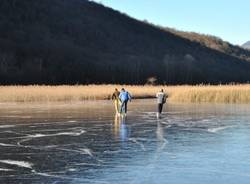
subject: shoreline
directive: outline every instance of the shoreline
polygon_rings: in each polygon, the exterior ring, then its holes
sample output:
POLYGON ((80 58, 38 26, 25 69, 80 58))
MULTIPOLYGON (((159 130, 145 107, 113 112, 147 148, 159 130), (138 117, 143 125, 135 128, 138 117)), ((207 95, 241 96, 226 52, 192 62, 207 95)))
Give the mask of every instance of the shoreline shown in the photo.
POLYGON ((193 86, 189 85, 171 86, 152 86, 146 85, 142 86, 122 85, 76 85, 72 86, 68 85, 54 86, 33 85, 25 86, 0 86, 0 103, 41 103, 72 102, 76 103, 77 102, 96 101, 103 100, 109 100, 115 88, 121 89, 123 87, 127 90, 132 94, 133 99, 151 99, 155 98, 155 94, 161 89, 164 89, 168 96, 168 102, 181 103, 213 103, 242 104, 250 104, 250 84, 243 84, 239 85, 199 85, 193 86))

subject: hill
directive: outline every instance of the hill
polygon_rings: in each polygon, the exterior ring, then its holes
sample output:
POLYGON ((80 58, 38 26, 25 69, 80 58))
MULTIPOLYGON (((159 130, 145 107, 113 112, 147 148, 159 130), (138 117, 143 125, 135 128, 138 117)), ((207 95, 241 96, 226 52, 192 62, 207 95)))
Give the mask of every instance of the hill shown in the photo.
POLYGON ((193 32, 189 32, 179 31, 175 29, 167 28, 162 28, 165 30, 182 37, 199 43, 202 45, 212 49, 217 50, 226 54, 245 60, 250 61, 250 54, 249 50, 247 50, 239 46, 234 45, 228 42, 224 41, 220 38, 215 36, 210 35, 200 34, 193 32))
POLYGON ((83 84, 96 83, 144 84, 149 77, 157 77, 158 83, 177 84, 217 83, 240 82, 246 82, 250 80, 250 74, 249 51, 235 47, 229 44, 221 49, 217 49, 205 44, 206 42, 188 38, 164 29, 139 21, 112 9, 96 3, 83 0, 12 0, 2 0, 0 4, 0 84, 74 84, 79 83, 83 84))
POLYGON ((250 41, 247 42, 242 45, 243 48, 250 49, 250 41))

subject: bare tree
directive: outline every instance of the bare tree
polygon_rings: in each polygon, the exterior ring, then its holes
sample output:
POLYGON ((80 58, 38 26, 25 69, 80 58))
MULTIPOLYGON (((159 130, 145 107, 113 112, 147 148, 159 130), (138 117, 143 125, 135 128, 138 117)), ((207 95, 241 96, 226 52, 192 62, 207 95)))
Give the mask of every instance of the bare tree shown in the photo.
POLYGON ((157 78, 155 77, 149 77, 147 80, 147 84, 151 85, 155 85, 157 81, 157 78))

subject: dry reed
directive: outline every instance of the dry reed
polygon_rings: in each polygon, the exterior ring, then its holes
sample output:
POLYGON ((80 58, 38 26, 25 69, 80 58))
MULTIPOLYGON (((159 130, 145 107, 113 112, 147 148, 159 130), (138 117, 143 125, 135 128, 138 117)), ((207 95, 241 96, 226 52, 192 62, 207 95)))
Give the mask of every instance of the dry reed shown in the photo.
POLYGON ((131 86, 127 85, 123 86, 119 85, 80 85, 70 86, 66 85, 58 86, 41 86, 37 85, 27 86, 0 86, 0 102, 58 102, 73 101, 96 100, 109 99, 115 87, 116 88, 120 89, 123 87, 129 91, 134 98, 150 98, 155 97, 155 93, 162 88, 165 90, 169 97, 168 101, 174 102, 203 103, 201 102, 224 103, 250 103, 250 85, 219 85, 217 86, 209 85, 187 86, 189 85, 179 86, 131 86))

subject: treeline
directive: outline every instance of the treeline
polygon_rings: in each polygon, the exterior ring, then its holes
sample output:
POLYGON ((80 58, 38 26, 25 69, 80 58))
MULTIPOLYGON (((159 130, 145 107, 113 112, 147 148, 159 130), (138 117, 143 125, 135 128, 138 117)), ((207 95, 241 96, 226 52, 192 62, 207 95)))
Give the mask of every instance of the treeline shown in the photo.
MULTIPOLYGON (((246 51, 245 57, 233 50, 229 52, 223 52, 219 49, 213 49, 205 44, 185 38, 172 32, 136 20, 102 5, 84 0, 1 0, 0 5, 0 84, 4 85, 11 84, 85 84, 96 83, 145 84, 148 78, 153 77, 157 78, 157 83, 164 84, 186 84, 209 83, 213 84, 235 82, 243 83, 250 80, 250 64, 247 60, 250 52, 246 51)), ((228 47, 232 47, 229 43, 228 47)))

